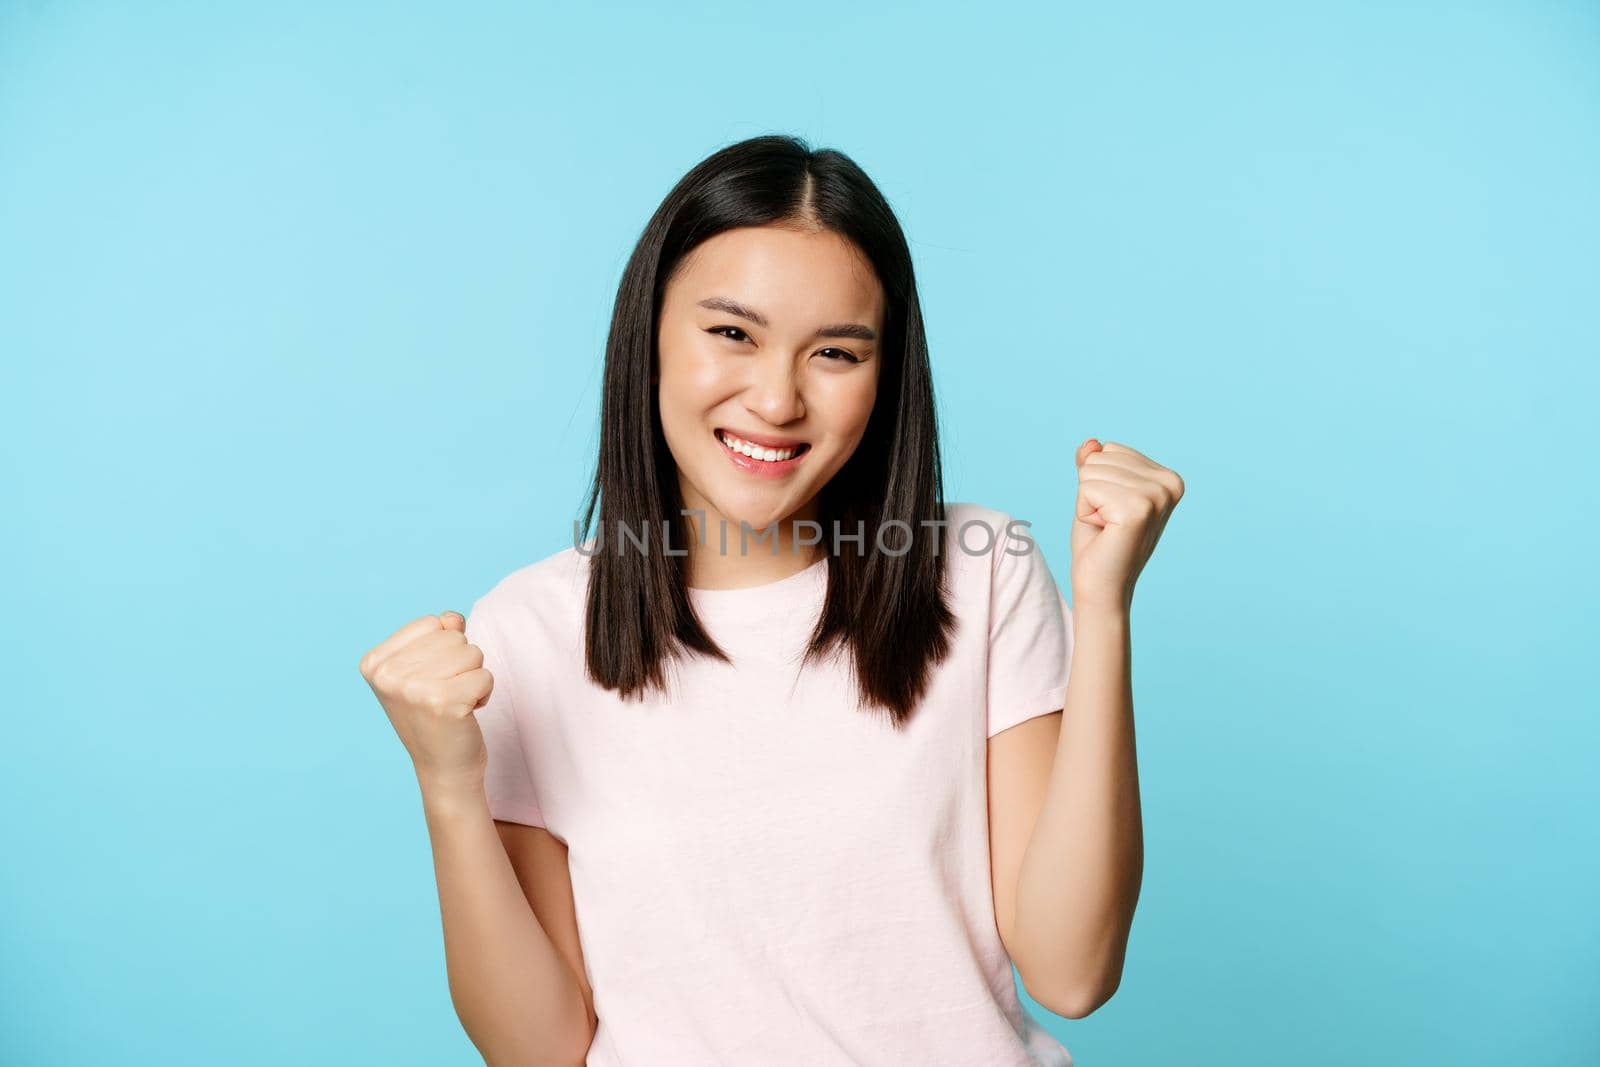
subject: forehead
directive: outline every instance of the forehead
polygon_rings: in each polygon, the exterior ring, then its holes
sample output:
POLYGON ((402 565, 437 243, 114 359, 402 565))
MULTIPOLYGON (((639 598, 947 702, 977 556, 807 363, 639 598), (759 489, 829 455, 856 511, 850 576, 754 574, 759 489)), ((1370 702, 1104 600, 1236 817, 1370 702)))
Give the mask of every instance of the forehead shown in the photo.
POLYGON ((804 231, 772 226, 728 229, 701 243, 684 258, 669 284, 667 298, 692 304, 707 296, 727 297, 764 312, 776 327, 784 321, 837 320, 846 315, 873 321, 883 314, 883 290, 870 263, 854 244, 833 231, 804 231))

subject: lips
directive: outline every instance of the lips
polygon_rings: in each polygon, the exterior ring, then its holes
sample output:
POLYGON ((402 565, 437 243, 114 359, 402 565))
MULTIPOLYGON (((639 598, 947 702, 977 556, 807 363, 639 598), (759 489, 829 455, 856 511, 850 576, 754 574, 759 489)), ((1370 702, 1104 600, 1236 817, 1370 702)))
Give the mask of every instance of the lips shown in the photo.
POLYGON ((809 448, 809 443, 802 440, 781 438, 768 435, 742 432, 734 428, 728 427, 718 427, 716 431, 719 436, 727 435, 748 443, 766 448, 777 449, 800 449, 809 448))
POLYGON ((807 442, 798 442, 789 448, 764 447, 755 441, 729 440, 738 436, 722 430, 716 433, 720 449, 738 469, 756 477, 765 479, 785 477, 802 463, 809 453, 810 447, 807 442), (752 454, 746 455, 744 449, 749 450, 752 454))

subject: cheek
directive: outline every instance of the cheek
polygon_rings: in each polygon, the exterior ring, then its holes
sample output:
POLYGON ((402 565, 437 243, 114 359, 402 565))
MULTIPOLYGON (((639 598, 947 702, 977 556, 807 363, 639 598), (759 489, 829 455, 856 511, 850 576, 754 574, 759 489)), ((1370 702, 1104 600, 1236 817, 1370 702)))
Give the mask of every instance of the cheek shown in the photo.
POLYGON ((695 348, 662 349, 659 367, 658 397, 663 424, 685 422, 697 419, 716 402, 718 375, 716 363, 695 348))
POLYGON ((720 361, 702 346, 691 343, 674 346, 663 346, 660 359, 660 392, 664 403, 670 397, 675 404, 708 407, 715 403, 723 386, 724 370, 720 361))
POLYGON ((829 432, 854 440, 864 432, 875 404, 877 380, 877 374, 836 375, 833 380, 825 382, 817 395, 820 404, 811 409, 823 415, 829 432))

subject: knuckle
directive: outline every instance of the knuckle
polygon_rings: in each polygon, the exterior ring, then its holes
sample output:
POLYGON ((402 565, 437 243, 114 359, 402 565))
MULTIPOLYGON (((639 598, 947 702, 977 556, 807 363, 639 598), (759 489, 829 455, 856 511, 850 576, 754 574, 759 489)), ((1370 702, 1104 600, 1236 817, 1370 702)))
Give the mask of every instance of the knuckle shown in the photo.
POLYGON ((393 669, 387 660, 372 666, 369 680, 375 688, 387 690, 393 687, 393 669))
POLYGON ((427 707, 430 696, 430 687, 420 679, 414 678, 405 678, 398 687, 398 694, 407 703, 420 707, 427 707))

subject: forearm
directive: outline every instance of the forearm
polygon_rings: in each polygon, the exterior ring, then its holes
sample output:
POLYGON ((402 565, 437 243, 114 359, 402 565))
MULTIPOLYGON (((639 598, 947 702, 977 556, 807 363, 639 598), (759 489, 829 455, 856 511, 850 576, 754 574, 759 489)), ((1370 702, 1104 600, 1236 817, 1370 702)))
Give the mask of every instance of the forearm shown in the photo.
POLYGON ((432 848, 443 929, 449 986, 454 1007, 470 1039, 491 1067, 521 1067, 533 1064, 582 1064, 590 1041, 587 1009, 576 978, 540 924, 521 887, 494 824, 482 789, 422 786, 423 802, 432 848))
POLYGON ((1118 984, 1142 877, 1143 847, 1131 690, 1131 642, 1128 610, 1085 605, 1074 610, 1074 650, 1058 743, 1043 805, 1029 839, 1019 870, 1015 919, 1019 942, 1029 948, 1017 967, 1032 995, 1074 1007, 1073 1015, 1086 1014, 1110 997, 1118 984))

